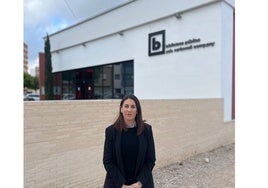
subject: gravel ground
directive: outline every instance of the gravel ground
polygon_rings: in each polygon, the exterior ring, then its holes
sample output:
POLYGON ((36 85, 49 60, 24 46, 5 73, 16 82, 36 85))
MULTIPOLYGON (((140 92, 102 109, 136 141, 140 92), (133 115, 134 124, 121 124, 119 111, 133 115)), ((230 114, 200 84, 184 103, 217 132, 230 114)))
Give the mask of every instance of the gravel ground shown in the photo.
POLYGON ((209 152, 196 155, 181 162, 170 165, 153 171, 155 186, 155 188, 235 188, 235 144, 231 144, 213 150, 209 152))

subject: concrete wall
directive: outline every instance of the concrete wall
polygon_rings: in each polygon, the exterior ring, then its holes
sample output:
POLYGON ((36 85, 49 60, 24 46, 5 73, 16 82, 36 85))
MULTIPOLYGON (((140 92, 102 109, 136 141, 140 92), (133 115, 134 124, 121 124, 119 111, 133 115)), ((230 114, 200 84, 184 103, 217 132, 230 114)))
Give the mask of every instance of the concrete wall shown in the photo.
MULTIPOLYGON (((115 119, 119 110, 119 104, 120 100, 87 100, 77 101, 54 101, 24 102, 24 187, 32 188, 70 187, 101 187, 103 183, 105 172, 102 162, 104 135, 105 128, 112 123, 115 119)), ((162 167, 169 164, 180 161, 195 154, 211 150, 219 146, 234 143, 234 122, 223 123, 223 99, 189 99, 187 100, 141 100, 144 119, 153 126, 153 130, 156 148, 156 168, 162 167)))

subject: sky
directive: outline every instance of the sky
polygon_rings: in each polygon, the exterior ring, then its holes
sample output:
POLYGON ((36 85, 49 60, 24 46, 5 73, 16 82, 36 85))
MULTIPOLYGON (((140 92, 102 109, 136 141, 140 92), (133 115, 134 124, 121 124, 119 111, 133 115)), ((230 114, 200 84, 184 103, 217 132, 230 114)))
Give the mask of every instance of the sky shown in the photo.
POLYGON ((121 4, 130 1, 128 0, 24 0, 23 5, 23 40, 28 46, 28 59, 29 73, 37 66, 39 65, 38 57, 38 53, 44 51, 44 42, 43 38, 45 37, 47 33, 50 34, 54 33, 72 25, 103 12, 121 4))

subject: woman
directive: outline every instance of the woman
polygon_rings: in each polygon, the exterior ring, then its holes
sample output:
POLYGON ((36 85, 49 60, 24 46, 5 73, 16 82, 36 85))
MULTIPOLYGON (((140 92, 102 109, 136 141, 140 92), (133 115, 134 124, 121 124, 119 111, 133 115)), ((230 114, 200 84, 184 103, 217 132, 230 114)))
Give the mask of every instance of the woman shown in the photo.
POLYGON ((136 96, 132 95, 127 95, 121 100, 118 119, 113 124, 106 128, 105 133, 104 153, 103 158, 103 163, 107 173, 104 184, 104 188, 154 188, 154 183, 152 173, 153 168, 155 164, 155 153, 154 140, 151 126, 142 119, 142 113, 140 103, 136 96))

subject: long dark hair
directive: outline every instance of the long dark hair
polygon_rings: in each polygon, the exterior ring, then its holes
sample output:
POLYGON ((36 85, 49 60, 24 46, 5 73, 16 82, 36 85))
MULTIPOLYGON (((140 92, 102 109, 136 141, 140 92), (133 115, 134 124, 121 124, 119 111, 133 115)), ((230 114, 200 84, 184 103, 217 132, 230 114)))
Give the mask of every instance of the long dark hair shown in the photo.
POLYGON ((130 99, 132 99, 135 103, 137 109, 137 113, 135 119, 135 120, 137 124, 137 134, 140 135, 143 131, 145 127, 145 120, 142 119, 142 112, 140 103, 138 99, 135 95, 131 94, 123 97, 120 103, 119 112, 119 114, 115 122, 114 123, 115 128, 121 131, 123 130, 127 130, 124 120, 123 114, 121 112, 121 108, 125 100, 130 99))

